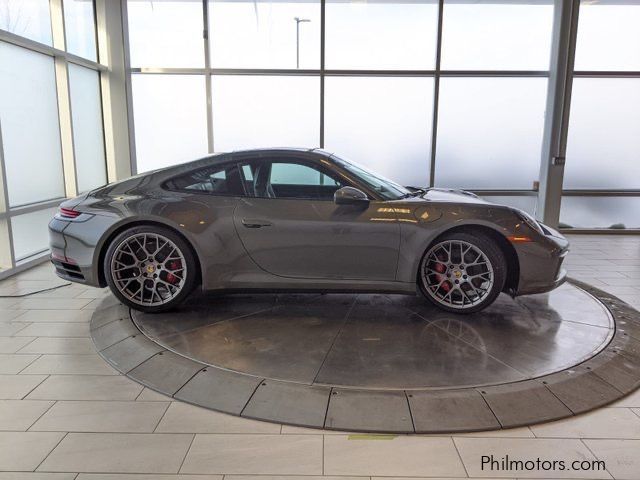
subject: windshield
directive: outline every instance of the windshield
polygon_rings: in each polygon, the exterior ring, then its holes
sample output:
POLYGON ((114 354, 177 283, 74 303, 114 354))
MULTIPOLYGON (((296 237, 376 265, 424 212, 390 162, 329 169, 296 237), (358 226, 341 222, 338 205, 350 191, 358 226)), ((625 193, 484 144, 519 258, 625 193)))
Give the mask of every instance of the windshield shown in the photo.
POLYGON ((341 167, 351 173, 363 183, 367 185, 370 189, 375 191, 386 200, 394 200, 404 198, 411 195, 411 191, 400 185, 351 161, 345 160, 334 155, 330 158, 341 167))

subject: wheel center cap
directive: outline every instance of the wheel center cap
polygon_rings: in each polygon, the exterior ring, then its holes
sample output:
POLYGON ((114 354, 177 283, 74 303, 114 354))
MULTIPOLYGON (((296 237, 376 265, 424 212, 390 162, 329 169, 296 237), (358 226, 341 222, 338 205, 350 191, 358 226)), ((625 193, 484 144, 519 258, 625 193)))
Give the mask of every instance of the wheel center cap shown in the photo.
POLYGON ((146 269, 147 273, 151 274, 155 272, 156 269, 154 265, 147 265, 146 269))
POLYGON ((454 271, 454 276, 459 279, 460 278, 462 277, 462 272, 458 270, 454 271))

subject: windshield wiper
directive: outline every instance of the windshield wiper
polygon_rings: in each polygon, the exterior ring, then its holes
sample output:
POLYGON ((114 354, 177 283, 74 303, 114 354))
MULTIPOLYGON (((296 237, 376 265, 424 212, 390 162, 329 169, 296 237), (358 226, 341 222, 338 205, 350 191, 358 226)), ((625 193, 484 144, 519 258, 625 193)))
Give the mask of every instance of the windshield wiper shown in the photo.
POLYGON ((403 195, 402 198, 404 198, 415 197, 420 196, 428 192, 429 188, 426 188, 410 187, 415 190, 413 191, 403 195))

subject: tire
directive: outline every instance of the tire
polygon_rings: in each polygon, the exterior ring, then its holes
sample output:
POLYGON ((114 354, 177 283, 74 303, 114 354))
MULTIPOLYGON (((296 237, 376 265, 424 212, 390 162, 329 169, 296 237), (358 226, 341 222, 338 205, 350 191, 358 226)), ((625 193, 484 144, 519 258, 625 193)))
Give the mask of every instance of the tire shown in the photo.
POLYGON ((442 310, 463 314, 468 314, 480 311, 492 304, 504 288, 507 270, 505 256, 497 244, 489 237, 481 233, 453 232, 440 237, 428 248, 420 262, 417 283, 422 294, 432 303, 442 310))
POLYGON ((192 292, 196 285, 198 274, 196 261, 189 245, 183 238, 168 228, 150 225, 132 227, 122 232, 113 239, 106 252, 103 266, 107 283, 114 295, 124 304, 134 309, 145 312, 161 312, 175 308, 192 292))

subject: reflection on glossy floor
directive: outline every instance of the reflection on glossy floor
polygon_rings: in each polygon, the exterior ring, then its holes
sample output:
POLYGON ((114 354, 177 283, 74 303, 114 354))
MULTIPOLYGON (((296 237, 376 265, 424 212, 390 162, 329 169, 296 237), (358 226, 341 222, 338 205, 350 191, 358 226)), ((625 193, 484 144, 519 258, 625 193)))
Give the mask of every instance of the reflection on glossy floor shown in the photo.
POLYGON ((134 312, 134 319, 144 333, 169 349, 200 362, 262 377, 307 384, 321 384, 352 387, 398 389, 498 384, 532 378, 567 368, 588 359, 607 344, 613 333, 613 323, 607 311, 592 297, 575 286, 567 284, 549 294, 524 297, 514 300, 504 294, 488 309, 480 313, 464 316, 442 312, 418 297, 375 295, 242 295, 196 297, 178 312, 154 315, 134 312))

